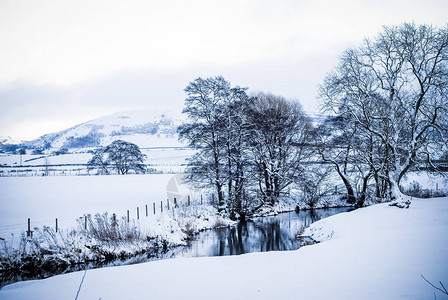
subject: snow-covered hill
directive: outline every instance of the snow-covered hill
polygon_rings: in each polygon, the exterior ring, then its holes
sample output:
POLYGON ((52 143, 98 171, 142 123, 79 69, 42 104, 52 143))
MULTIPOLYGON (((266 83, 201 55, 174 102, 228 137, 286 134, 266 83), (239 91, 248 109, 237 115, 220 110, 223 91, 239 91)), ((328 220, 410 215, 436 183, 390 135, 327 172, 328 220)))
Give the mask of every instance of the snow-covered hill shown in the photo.
POLYGON ((109 145, 114 140, 120 139, 137 144, 140 148, 161 147, 178 147, 182 146, 177 139, 176 129, 182 122, 182 115, 168 112, 140 111, 130 111, 117 113, 89 121, 59 132, 44 135, 37 139, 29 142, 25 142, 25 146, 30 149, 54 150, 65 148, 72 150, 109 145))
POLYGON ((0 136, 0 143, 5 144, 10 144, 17 143, 9 136, 0 136))

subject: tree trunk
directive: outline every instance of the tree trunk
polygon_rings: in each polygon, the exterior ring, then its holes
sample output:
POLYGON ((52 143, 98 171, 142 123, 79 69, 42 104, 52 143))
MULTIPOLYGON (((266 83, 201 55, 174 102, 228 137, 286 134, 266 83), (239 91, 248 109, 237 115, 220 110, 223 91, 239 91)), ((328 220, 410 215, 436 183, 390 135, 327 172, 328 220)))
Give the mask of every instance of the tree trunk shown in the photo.
POLYGON ((403 195, 400 190, 399 185, 399 176, 394 176, 394 174, 391 174, 393 175, 389 177, 389 196, 391 201, 399 201, 403 199, 403 195))
POLYGON ((357 200, 355 207, 359 208, 360 207, 364 206, 366 198, 366 195, 368 182, 371 176, 371 173, 370 173, 365 177, 363 179, 363 184, 361 194, 359 198, 357 200))
POLYGON ((356 198, 354 191, 350 183, 343 173, 341 171, 339 167, 339 165, 335 164, 336 169, 343 182, 345 186, 347 191, 348 197, 347 203, 351 204, 355 204, 357 199, 356 198))

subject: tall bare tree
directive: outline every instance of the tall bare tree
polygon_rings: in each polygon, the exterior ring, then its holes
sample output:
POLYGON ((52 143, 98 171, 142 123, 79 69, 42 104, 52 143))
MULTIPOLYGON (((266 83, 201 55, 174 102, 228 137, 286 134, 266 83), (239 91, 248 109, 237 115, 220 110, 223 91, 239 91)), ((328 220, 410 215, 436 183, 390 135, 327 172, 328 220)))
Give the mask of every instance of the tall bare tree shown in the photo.
POLYGON ((188 121, 179 127, 178 131, 180 139, 188 142, 190 146, 199 150, 190 160, 188 167, 190 181, 198 183, 205 182, 205 185, 212 184, 215 188, 218 198, 219 210, 224 210, 226 205, 225 188, 227 183, 228 199, 232 200, 236 194, 234 192, 236 186, 233 182, 235 179, 234 174, 235 155, 231 155, 237 145, 239 132, 235 125, 240 126, 237 115, 231 107, 236 102, 247 98, 244 88, 236 87, 231 87, 229 82, 221 76, 204 79, 198 78, 190 83, 185 90, 188 96, 185 102, 185 107, 183 111, 188 117, 188 121))
POLYGON ((377 162, 385 166, 377 175, 388 180, 390 196, 393 200, 401 197, 399 186, 401 180, 409 169, 423 162, 430 164, 442 154, 447 145, 448 121, 448 27, 438 29, 427 25, 404 24, 400 26, 387 27, 373 40, 365 40, 362 46, 356 49, 347 50, 333 73, 328 76, 321 88, 322 96, 326 101, 326 108, 338 115, 347 115, 357 123, 359 127, 381 142, 383 146, 382 158, 387 164, 382 161, 377 162))
POLYGON ((310 147, 306 147, 307 139, 311 128, 311 124, 305 115, 299 103, 285 100, 283 97, 263 93, 259 93, 253 97, 248 113, 249 132, 248 136, 257 178, 257 182, 263 201, 260 205, 267 204, 273 205, 288 188, 289 186, 297 181, 303 171, 302 162, 307 155, 310 147))

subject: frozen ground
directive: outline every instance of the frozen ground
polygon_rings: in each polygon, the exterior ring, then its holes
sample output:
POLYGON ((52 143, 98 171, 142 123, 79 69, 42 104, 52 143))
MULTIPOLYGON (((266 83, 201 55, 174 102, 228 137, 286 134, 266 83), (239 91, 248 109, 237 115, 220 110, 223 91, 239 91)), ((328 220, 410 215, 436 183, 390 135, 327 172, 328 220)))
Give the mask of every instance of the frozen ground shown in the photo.
MULTIPOLYGON (((323 243, 301 248, 297 251, 260 253, 239 256, 164 260, 136 265, 90 270, 86 273, 78 299, 270 299, 434 299, 434 289, 422 279, 421 274, 435 284, 440 280, 448 285, 448 198, 424 199, 414 199, 409 209, 401 209, 381 204, 334 216, 314 223, 307 232, 323 243)), ((40 280, 17 283, 0 289, 0 299, 74 299, 84 272, 78 272, 40 280)), ((447 297, 438 293, 437 300, 447 297)))

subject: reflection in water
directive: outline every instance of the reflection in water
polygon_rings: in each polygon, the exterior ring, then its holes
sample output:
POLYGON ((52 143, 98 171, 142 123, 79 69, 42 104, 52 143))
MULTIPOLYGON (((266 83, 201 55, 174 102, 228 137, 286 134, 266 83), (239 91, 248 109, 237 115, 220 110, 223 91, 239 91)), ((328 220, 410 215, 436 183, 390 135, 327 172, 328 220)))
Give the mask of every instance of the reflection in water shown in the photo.
POLYGON ((190 257, 219 256, 236 255, 254 252, 279 251, 292 250, 300 248, 300 241, 296 240, 295 235, 303 227, 307 227, 312 223, 329 216, 339 213, 349 211, 351 208, 333 208, 308 211, 282 213, 276 216, 260 218, 249 221, 241 221, 234 227, 207 231, 199 234, 189 246, 175 250, 167 255, 171 257, 190 257))
POLYGON ((118 260, 106 263, 98 262, 91 262, 87 264, 71 266, 65 270, 61 270, 56 273, 20 274, 0 274, 0 287, 17 281, 50 277, 54 275, 88 269, 133 264, 163 259, 181 257, 196 257, 236 255, 254 252, 279 251, 292 250, 300 248, 300 241, 295 240, 295 235, 303 226, 307 227, 312 223, 329 216, 339 213, 351 210, 351 208, 332 208, 307 211, 282 213, 276 216, 259 218, 251 221, 240 221, 235 227, 206 231, 198 234, 189 246, 180 247, 163 254, 150 255, 146 254, 137 256, 126 260, 118 260))

